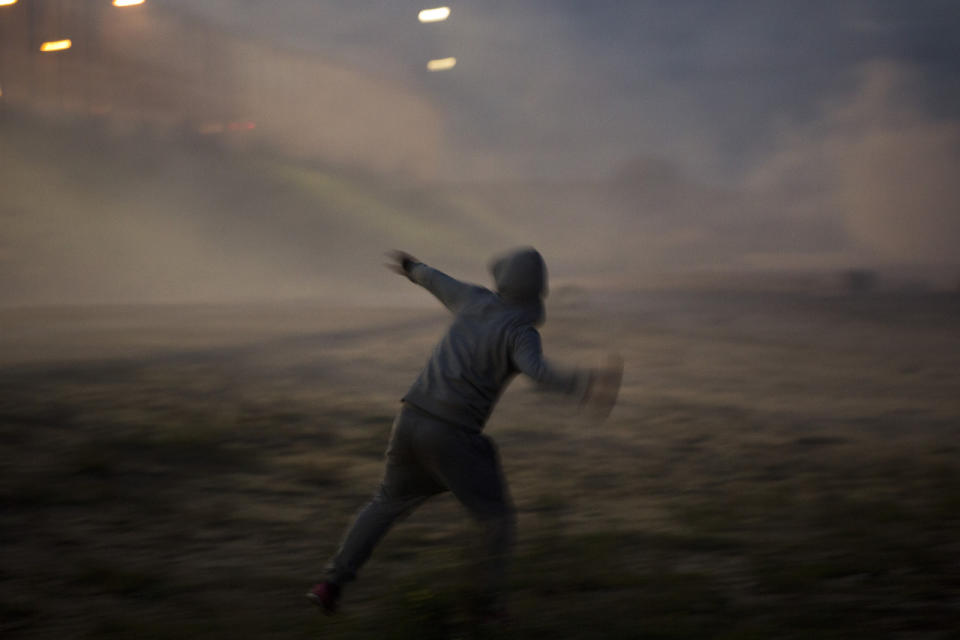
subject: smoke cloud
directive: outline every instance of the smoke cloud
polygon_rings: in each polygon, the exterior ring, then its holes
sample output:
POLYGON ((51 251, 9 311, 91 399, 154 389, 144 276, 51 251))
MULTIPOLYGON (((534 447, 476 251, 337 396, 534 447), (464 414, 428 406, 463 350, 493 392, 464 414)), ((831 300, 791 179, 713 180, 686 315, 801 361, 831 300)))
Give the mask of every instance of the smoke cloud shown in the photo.
POLYGON ((955 177, 960 174, 960 120, 928 115, 922 106, 917 88, 922 78, 914 68, 888 61, 877 61, 858 69, 852 91, 825 101, 820 118, 810 124, 786 128, 780 135, 777 150, 747 178, 747 185, 754 191, 779 202, 783 217, 816 219, 835 218, 841 221, 849 239, 850 258, 882 264, 958 265, 957 242, 960 236, 960 185, 955 177))
MULTIPOLYGON (((142 47, 151 74, 138 73, 120 39, 112 56, 136 82, 112 88, 116 104, 75 126, 53 127, 11 109, 1 113, 3 188, 0 198, 0 304, 317 297, 344 302, 393 300, 392 283, 379 265, 382 251, 400 247, 468 279, 486 282, 485 259, 511 246, 533 244, 543 252, 556 279, 631 286, 655 283, 673 273, 784 270, 929 269, 951 284, 959 273, 960 129, 958 54, 950 17, 922 5, 908 10, 899 2, 803 3, 648 3, 490 2, 454 6, 451 21, 428 27, 416 23, 414 3, 324 3, 290 0, 281 11, 261 3, 220 0, 202 4, 183 1, 136 14, 136 34, 153 33, 152 46, 142 47), (218 107, 187 135, 173 124, 172 111, 206 109, 207 102, 218 107), (453 71, 429 74, 426 59, 454 55, 459 60, 453 71), (151 109, 119 102, 125 94, 160 102, 151 109), (101 135, 100 126, 133 129, 133 134, 101 135), (216 55, 183 57, 202 45, 216 55), (139 128, 138 120, 163 120, 166 125, 139 128), (173 46, 185 32, 196 46, 173 46), (187 88, 168 92, 168 79, 187 88)), ((75 58, 38 58, 20 41, 5 71, 37 76, 33 92, 3 83, 5 104, 106 109, 89 98, 116 77, 107 69, 83 66, 79 36, 75 58), (74 101, 68 89, 79 82, 88 96, 74 101)))

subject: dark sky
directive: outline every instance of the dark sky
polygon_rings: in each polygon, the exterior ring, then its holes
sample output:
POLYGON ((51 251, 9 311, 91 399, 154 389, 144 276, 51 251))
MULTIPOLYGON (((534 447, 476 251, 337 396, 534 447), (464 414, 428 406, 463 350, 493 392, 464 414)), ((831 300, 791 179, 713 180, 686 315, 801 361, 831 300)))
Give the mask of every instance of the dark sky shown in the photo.
MULTIPOLYGON (((417 10, 434 5, 400 0, 319 2, 314 0, 286 0, 281 5, 250 0, 177 1, 229 29, 287 46, 316 52, 343 65, 397 82, 427 97, 446 121, 441 179, 456 181, 615 181, 628 187, 631 233, 655 233, 657 255, 699 257, 706 263, 751 268, 840 268, 851 265, 927 266, 956 279, 960 230, 960 73, 960 3, 950 0, 814 0, 686 0, 674 2, 635 0, 494 0, 448 3, 453 13, 444 24, 420 25, 417 10), (423 69, 427 59, 447 56, 459 59, 454 70, 431 74, 423 69)), ((626 261, 637 251, 629 242, 623 248, 626 261)), ((614 243, 627 229, 610 227, 614 243)))
MULTIPOLYGON (((306 55, 363 80, 351 103, 368 113, 383 113, 371 87, 398 87, 442 123, 428 147, 414 127, 401 127, 397 147, 429 148, 438 170, 399 196, 372 182, 342 205, 316 212, 278 184, 232 186, 232 173, 213 185, 197 180, 201 158, 157 160, 156 171, 140 181, 75 190, 77 182, 62 164, 16 166, 24 186, 44 175, 45 189, 26 187, 1 199, 0 302, 137 299, 194 300, 378 292, 386 286, 379 262, 382 251, 396 245, 468 278, 484 280, 484 258, 513 245, 534 244, 548 257, 553 275, 621 284, 658 283, 660 274, 783 271, 837 274, 849 268, 878 268, 894 282, 920 276, 954 289, 960 279, 960 4, 954 0, 793 0, 494 0, 452 1, 449 21, 425 26, 416 20, 418 10, 432 6, 404 0, 203 0, 146 0, 214 23, 224 30, 306 55), (427 73, 426 61, 451 55, 459 61, 451 71, 427 73)), ((328 98, 329 88, 305 76, 302 103, 328 98)), ((362 130, 337 127, 342 142, 351 149, 362 130)), ((43 150, 27 140, 20 151, 43 150)), ((354 126, 369 127, 361 115, 354 126)))
POLYGON ((843 2, 783 0, 688 0, 677 2, 629 0, 544 0, 449 2, 452 17, 444 23, 423 26, 416 21, 417 10, 433 5, 400 0, 319 2, 315 0, 286 0, 281 4, 244 0, 208 0, 202 3, 175 1, 233 30, 323 54, 346 65, 389 76, 428 94, 451 121, 451 154, 464 176, 499 178, 515 174, 570 177, 614 172, 618 164, 638 155, 664 156, 707 179, 729 179, 762 160, 786 125, 802 126, 822 118, 824 102, 840 98, 854 86, 864 66, 881 62, 906 68, 903 88, 917 108, 932 117, 957 118, 960 107, 960 4, 951 1, 849 0, 843 2), (427 58, 457 56, 458 66, 451 72, 430 75, 422 69, 427 58))

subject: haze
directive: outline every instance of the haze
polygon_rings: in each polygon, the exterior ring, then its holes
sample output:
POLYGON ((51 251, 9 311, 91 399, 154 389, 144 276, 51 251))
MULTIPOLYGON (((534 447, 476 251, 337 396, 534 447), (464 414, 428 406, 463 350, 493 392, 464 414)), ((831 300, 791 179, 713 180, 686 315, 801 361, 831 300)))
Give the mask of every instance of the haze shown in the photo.
POLYGON ((416 17, 427 5, 408 2, 337 2, 151 1, 125 9, 82 3, 23 0, 0 9, 0 262, 0 303, 7 305, 307 298, 339 304, 413 301, 380 266, 382 251, 400 247, 463 278, 486 283, 487 257, 513 245, 533 244, 545 254, 555 283, 602 288, 696 286, 802 287, 828 291, 851 269, 878 272, 883 287, 953 289, 960 283, 960 191, 959 10, 950 2, 528 2, 451 3, 448 20, 423 25, 416 17), (73 39, 70 50, 40 54, 40 43, 60 37, 73 39), (430 73, 427 61, 455 57, 452 69, 430 73))

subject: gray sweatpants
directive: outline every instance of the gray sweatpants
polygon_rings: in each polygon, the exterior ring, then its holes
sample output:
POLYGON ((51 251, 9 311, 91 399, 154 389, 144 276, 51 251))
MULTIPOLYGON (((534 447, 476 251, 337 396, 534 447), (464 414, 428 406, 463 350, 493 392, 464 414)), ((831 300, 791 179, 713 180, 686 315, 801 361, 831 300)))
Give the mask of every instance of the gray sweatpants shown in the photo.
POLYGON ((456 496, 482 527, 485 556, 478 565, 483 567, 483 575, 478 575, 478 584, 492 600, 496 601, 502 587, 514 537, 515 514, 496 448, 490 438, 482 434, 441 420, 406 403, 394 421, 386 456, 386 467, 383 479, 374 497, 360 512, 346 534, 337 552, 328 565, 326 579, 340 585, 353 580, 378 543, 397 519, 407 515, 430 497, 448 490, 456 496))

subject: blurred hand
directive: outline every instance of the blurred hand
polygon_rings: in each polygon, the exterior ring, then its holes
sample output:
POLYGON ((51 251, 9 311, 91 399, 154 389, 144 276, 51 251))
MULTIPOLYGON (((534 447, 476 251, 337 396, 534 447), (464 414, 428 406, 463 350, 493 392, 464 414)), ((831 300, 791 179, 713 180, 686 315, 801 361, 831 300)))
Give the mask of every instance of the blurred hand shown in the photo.
POLYGON ((385 255, 391 261, 383 265, 392 271, 401 275, 407 276, 408 273, 405 267, 411 264, 420 262, 415 257, 403 251, 397 250, 392 250, 385 255))
POLYGON ((622 380, 624 361, 619 354, 612 353, 607 355, 604 364, 594 371, 593 377, 585 399, 586 409, 590 415, 602 421, 607 418, 615 405, 622 380))

